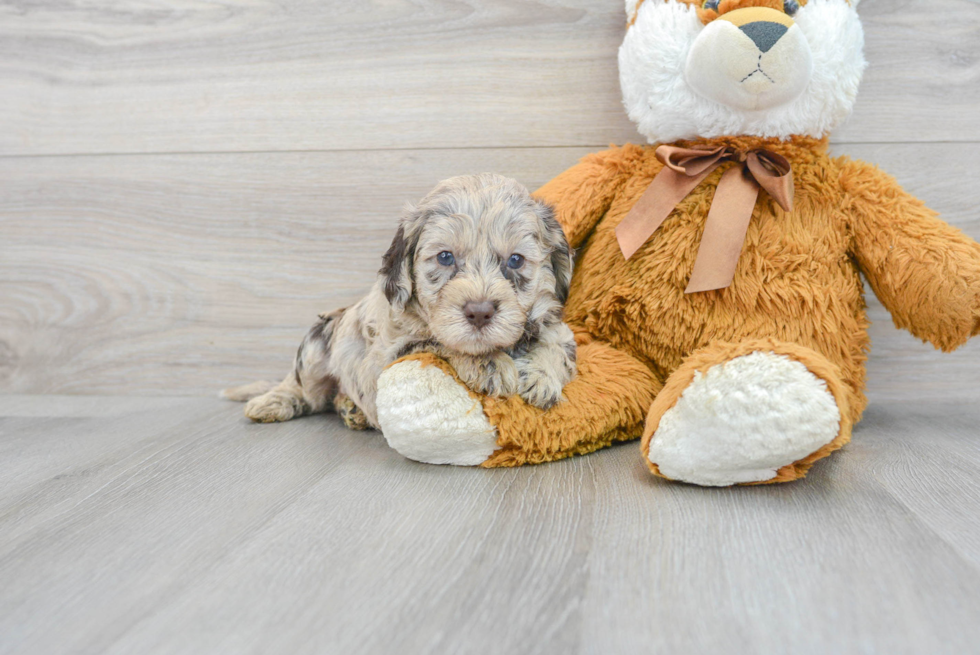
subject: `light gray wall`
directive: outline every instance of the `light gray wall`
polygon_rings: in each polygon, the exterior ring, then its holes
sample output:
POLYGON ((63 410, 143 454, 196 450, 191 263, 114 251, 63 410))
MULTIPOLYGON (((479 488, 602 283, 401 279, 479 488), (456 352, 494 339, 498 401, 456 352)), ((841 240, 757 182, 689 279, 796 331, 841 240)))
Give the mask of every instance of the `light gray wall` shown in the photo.
MULTIPOLYGON (((449 175, 493 169, 536 187, 594 149, 640 139, 621 109, 615 59, 625 24, 620 0, 351 2, 205 3, 182 0, 152 5, 128 1, 102 4, 24 3, 0 7, 0 393, 210 394, 224 385, 285 374, 296 345, 317 312, 350 303, 368 288, 402 205, 449 175)), ((855 114, 834 137, 834 152, 877 162, 954 224, 980 239, 980 3, 975 0, 863 0, 869 68, 855 114)), ((872 397, 976 398, 980 342, 945 357, 891 326, 887 313, 871 299, 874 348, 869 365, 872 397)))

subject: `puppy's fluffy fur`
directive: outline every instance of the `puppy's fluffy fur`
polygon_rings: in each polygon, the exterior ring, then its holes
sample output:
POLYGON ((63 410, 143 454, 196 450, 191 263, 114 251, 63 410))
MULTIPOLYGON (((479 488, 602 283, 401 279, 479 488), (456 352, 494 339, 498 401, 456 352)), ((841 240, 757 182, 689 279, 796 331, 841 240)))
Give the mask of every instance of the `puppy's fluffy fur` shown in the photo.
POLYGON ((280 384, 258 383, 226 390, 221 395, 234 400, 249 400, 244 413, 255 422, 281 421, 327 409, 332 401, 350 427, 378 426, 375 402, 378 376, 387 365, 410 352, 431 351, 450 361, 462 380, 474 390, 491 395, 519 394, 530 403, 545 409, 560 401, 563 387, 575 374, 575 343, 571 330, 560 320, 571 278, 572 258, 566 239, 549 206, 532 198, 525 187, 510 179, 491 174, 455 177, 441 183, 417 205, 408 207, 370 293, 352 307, 322 315, 300 345, 292 372, 280 384), (467 318, 467 304, 492 308, 492 317, 482 326, 467 318))

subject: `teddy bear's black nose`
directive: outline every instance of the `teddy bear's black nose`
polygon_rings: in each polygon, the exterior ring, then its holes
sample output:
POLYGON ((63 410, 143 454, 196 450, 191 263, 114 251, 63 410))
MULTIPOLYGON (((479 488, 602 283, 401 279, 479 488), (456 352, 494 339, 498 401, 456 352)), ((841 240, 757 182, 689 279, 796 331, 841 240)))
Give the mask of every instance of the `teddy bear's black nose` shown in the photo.
POLYGON ((761 52, 766 53, 777 43, 788 30, 787 26, 775 22, 767 21, 756 21, 740 26, 740 28, 757 46, 761 52))

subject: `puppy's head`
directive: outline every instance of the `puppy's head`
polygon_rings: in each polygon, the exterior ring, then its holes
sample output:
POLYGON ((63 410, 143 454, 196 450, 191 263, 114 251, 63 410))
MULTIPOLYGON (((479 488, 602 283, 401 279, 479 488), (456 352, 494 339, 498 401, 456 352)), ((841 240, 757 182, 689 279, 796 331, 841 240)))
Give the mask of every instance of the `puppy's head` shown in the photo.
POLYGON ((543 322, 559 320, 571 279, 572 257, 561 228, 549 206, 532 198, 525 187, 513 180, 492 174, 454 177, 441 183, 415 206, 409 207, 381 268, 386 298, 397 311, 413 312, 428 325, 434 339, 454 350, 476 356, 511 347, 521 340, 533 339, 543 322))

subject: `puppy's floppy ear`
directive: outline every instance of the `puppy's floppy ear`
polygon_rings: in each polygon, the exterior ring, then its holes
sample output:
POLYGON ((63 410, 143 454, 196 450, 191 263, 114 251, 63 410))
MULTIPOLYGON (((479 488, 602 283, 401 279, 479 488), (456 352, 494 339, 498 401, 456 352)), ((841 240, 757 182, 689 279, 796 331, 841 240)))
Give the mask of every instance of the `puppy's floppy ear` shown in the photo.
POLYGON ((419 233, 417 212, 414 207, 409 207, 405 216, 400 223, 395 236, 388 250, 383 257, 383 262, 379 274, 384 278, 384 293, 389 303, 398 310, 402 310, 413 295, 414 289, 414 269, 413 265, 419 233))
POLYGON ((556 283, 555 294, 559 301, 563 303, 567 300, 572 275, 573 261, 572 253, 562 228, 556 219, 553 207, 542 201, 534 200, 535 211, 543 226, 543 235, 545 243, 551 251, 550 260, 556 283))

